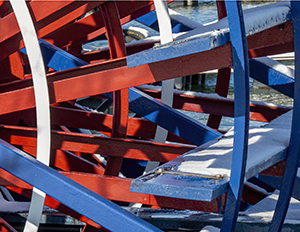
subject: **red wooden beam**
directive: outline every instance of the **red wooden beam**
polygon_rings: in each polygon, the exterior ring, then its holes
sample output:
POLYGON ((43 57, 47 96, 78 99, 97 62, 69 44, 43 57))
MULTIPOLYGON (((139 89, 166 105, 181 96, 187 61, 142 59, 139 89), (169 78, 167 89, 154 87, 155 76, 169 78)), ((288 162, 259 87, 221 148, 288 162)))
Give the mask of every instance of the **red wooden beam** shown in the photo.
MULTIPOLYGON (((43 37, 54 31, 75 20, 82 15, 90 10, 92 10, 106 1, 90 1, 88 2, 80 1, 36 1, 31 1, 28 5, 32 15, 35 25, 37 32, 39 38, 43 37)), ((0 60, 15 52, 24 47, 24 43, 23 43, 19 28, 14 13, 12 12, 0 20, 0 27, 2 32, 0 36, 0 50, 1 48, 0 60)))
MULTIPOLYGON (((221 116, 234 117, 234 103, 233 99, 229 99, 223 98, 216 99, 207 95, 202 95, 193 96, 175 93, 174 95, 173 108, 196 112, 203 113, 208 113, 221 116)), ((257 102, 250 102, 250 120, 260 121, 265 122, 269 122, 274 119, 292 109, 284 106, 272 106, 257 102)), ((159 99, 160 97, 160 91, 149 89, 139 89, 153 97, 159 99)))
MULTIPOLYGON (((98 36, 105 33, 104 23, 101 15, 101 11, 97 11, 90 15, 70 24, 63 28, 45 37, 47 41, 52 43, 59 47, 65 47, 72 46, 67 50, 69 51, 74 49, 77 51, 81 51, 81 45, 86 42, 97 37, 98 36), (80 49, 76 48, 77 45, 80 49)), ((118 7, 119 13, 121 20, 121 25, 140 16, 154 9, 153 5, 153 1, 118 1, 116 3, 118 7)))
MULTIPOLYGON (((126 56, 126 52, 125 43, 121 26, 119 14, 116 3, 114 2, 107 2, 100 7, 105 25, 109 48, 110 54, 110 58, 114 59, 124 57, 126 56)), ((127 132, 129 104, 128 95, 128 88, 113 91, 113 119, 112 138, 126 138, 127 132)), ((111 175, 118 176, 122 165, 122 158, 109 156, 107 159, 107 163, 105 169, 105 175, 111 175)))
POLYGON ((284 44, 288 42, 292 42, 293 40, 293 28, 292 21, 289 21, 282 24, 263 31, 247 37, 247 45, 249 50, 252 49, 258 49, 266 47, 274 46, 280 44, 284 44))
POLYGON ((17 232, 17 230, 15 229, 7 222, 1 217, 0 218, 0 231, 3 232, 17 232))
MULTIPOLYGON (((230 45, 228 44, 216 49, 169 60, 131 68, 126 68, 126 62, 124 58, 114 60, 64 71, 53 73, 47 75, 50 98, 50 103, 57 103, 80 98, 82 97, 98 95, 102 93, 110 92, 139 85, 155 82, 199 72, 224 67, 229 67, 231 64, 231 56, 230 45), (82 86, 89 86, 87 88, 82 86)), ((35 107, 34 94, 31 80, 24 80, 4 85, 0 85, 0 98, 5 104, 0 110, 0 115, 27 109, 35 107)))
MULTIPOLYGON (((63 107, 55 106, 50 106, 51 116, 51 121, 52 125, 63 125, 69 127, 78 128, 82 128, 92 130, 100 131, 106 135, 111 136, 113 116, 106 114, 87 111, 80 109, 75 109, 63 107)), ((153 139, 155 134, 156 124, 142 118, 129 118, 128 123, 127 136, 132 137, 146 139, 153 139)), ((19 116, 17 120, 21 119, 27 121, 36 122, 36 117, 34 109, 30 109, 22 112, 22 116, 19 116)), ((179 137, 169 132, 168 141, 171 141, 186 144, 190 144, 190 143, 179 137)), ((14 118, 12 114, 0 116, 0 122, 3 122, 7 117, 6 124, 13 125, 17 125, 17 123, 11 123, 9 119, 14 118)))
MULTIPOLYGON (((154 142, 135 140, 112 138, 105 137, 97 135, 90 135, 78 133, 69 133, 56 131, 52 131, 52 149, 56 149, 75 152, 79 152, 91 154, 97 153, 98 154, 117 157, 145 160, 164 162, 169 161, 194 148, 195 146, 167 144, 154 142)), ((0 129, 1 138, 13 145, 29 147, 36 147, 36 128, 31 128, 15 126, 1 126, 0 129)))

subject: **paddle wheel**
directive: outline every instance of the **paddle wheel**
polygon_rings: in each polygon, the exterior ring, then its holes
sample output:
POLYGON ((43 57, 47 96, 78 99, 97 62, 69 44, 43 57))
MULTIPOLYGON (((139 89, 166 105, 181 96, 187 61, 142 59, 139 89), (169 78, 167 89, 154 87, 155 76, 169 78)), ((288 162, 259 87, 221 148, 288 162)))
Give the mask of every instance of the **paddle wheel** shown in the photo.
MULTIPOLYGON (((219 21, 206 26, 184 29, 185 34, 174 34, 175 30, 182 27, 170 20, 166 4, 159 1, 10 1, 2 1, 0 8, 0 27, 2 32, 0 38, 0 64, 1 70, 0 97, 2 104, 0 108, 0 151, 1 192, 8 208, 14 204, 13 213, 29 212, 24 231, 37 231, 44 205, 85 223, 84 231, 96 231, 100 229, 111 231, 160 231, 160 229, 125 210, 121 206, 131 206, 134 202, 149 208, 159 209, 192 210, 224 214, 221 231, 231 231, 235 229, 242 198, 245 204, 254 205, 264 197, 251 197, 256 190, 244 186, 245 180, 253 178, 258 181, 274 179, 284 181, 285 185, 281 192, 270 231, 279 231, 282 227, 290 197, 299 199, 297 171, 299 156, 297 68, 294 75, 290 69, 276 68, 279 64, 264 56, 295 51, 295 67, 298 67, 298 28, 299 2, 283 2, 243 11, 240 2, 230 1, 217 1, 219 21), (215 95, 187 95, 182 92, 172 92, 174 84, 171 79, 217 69, 218 73, 215 95), (293 114, 290 108, 249 101, 249 76, 295 99, 293 114), (155 7, 157 12, 153 22, 159 25, 161 38, 125 44, 122 25, 132 20, 147 16, 152 20, 155 7), (105 34, 108 44, 108 48, 82 53, 82 44, 95 40, 105 34), (181 113, 178 109, 210 114, 207 126, 181 113), (218 130, 223 116, 234 117, 234 130, 227 132, 218 130), (234 99, 227 98, 231 67, 234 72, 234 99), (265 127, 249 130, 249 120, 272 122, 265 127), (30 198, 31 204, 26 207, 13 201, 13 196, 30 198), (150 161, 162 165, 143 175, 146 163, 150 161), (164 81, 161 91, 147 88, 143 85, 164 81), (81 105, 84 100, 97 102, 93 110, 81 105), (106 110, 112 104, 114 113, 109 115, 106 110), (208 161, 209 166, 201 166, 208 161), (279 134, 283 140, 278 141, 279 134)), ((2 218, 2 231, 16 231, 2 218)))

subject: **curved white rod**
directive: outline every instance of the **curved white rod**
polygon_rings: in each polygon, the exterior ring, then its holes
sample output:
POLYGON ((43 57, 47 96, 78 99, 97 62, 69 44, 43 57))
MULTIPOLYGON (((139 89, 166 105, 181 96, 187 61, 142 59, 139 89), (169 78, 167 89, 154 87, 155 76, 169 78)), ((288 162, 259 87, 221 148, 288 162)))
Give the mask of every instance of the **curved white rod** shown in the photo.
MULTIPOLYGON (((25 0, 10 0, 13 9, 20 28, 27 52, 32 74, 33 83, 35 96, 37 121, 37 160, 49 166, 50 154, 50 146, 51 142, 50 137, 51 133, 50 126, 50 118, 49 97, 46 76, 42 55, 33 23, 26 4, 25 0)), ((29 232, 33 232, 38 230, 40 220, 44 203, 45 195, 46 194, 35 188, 33 190, 31 203, 27 220, 25 226, 24 231, 29 232)))
MULTIPOLYGON (((168 43, 173 41, 171 22, 167 4, 165 0, 154 0, 154 1, 158 23, 160 35, 160 40, 162 45, 163 44, 168 43)), ((161 101, 166 104, 170 106, 172 106, 173 102, 173 97, 174 79, 170 79, 162 82, 161 101)), ((158 142, 165 142, 167 138, 168 131, 159 126, 157 126, 156 132, 154 140, 158 142)), ((146 167, 145 172, 147 172, 153 169, 159 165, 159 162, 148 162, 146 167)))

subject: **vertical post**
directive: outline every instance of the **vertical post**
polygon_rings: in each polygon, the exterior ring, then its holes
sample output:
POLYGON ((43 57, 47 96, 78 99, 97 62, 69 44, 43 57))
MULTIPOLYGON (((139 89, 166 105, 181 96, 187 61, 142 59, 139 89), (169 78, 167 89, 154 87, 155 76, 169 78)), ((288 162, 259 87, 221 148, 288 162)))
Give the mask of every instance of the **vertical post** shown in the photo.
MULTIPOLYGON (((39 46, 38 39, 31 16, 27 7, 25 0, 21 1, 11 0, 11 4, 15 14, 23 39, 27 52, 31 70, 35 96, 37 121, 37 160, 49 166, 50 158, 51 134, 50 109, 50 105, 47 80, 41 50, 39 46)), ((29 231, 33 232, 38 230, 39 225, 45 199, 45 193, 34 187, 33 190, 30 207, 26 223, 23 231, 29 231)))
MULTIPOLYGON (((126 56, 126 49, 121 26, 120 21, 119 13, 115 1, 109 1, 101 5, 101 9, 106 29, 111 58, 118 58, 126 56)), ((119 138, 125 138, 127 133, 128 115, 128 89, 124 89, 113 92, 113 124, 112 137, 119 138)), ((122 162, 122 158, 118 157, 108 157, 105 171, 105 175, 111 175, 118 176, 121 168, 122 162)))
POLYGON ((232 56, 234 72, 234 86, 235 92, 234 103, 234 137, 232 158, 230 179, 229 181, 227 195, 225 209, 221 230, 222 231, 226 232, 235 230, 236 222, 239 211, 245 176, 245 170, 247 157, 248 143, 249 117, 249 74, 247 46, 241 2, 239 1, 227 0, 229 1, 225 1, 227 11, 230 33, 232 56))
MULTIPOLYGON (((172 29, 170 16, 168 10, 167 2, 164 0, 154 0, 155 8, 158 21, 160 36, 160 40, 161 44, 165 44, 173 41, 172 29)), ((170 79, 162 82, 161 101, 167 105, 172 107, 173 103, 173 97, 174 79, 170 79)), ((168 131, 163 128, 159 126, 157 126, 154 140, 158 142, 165 142, 167 138, 168 132, 168 131)), ((159 165, 159 162, 152 161, 148 161, 145 171, 146 172, 147 172, 153 169, 159 165)))
MULTIPOLYGON (((218 71, 215 92, 219 95, 223 97, 227 97, 229 86, 231 72, 231 68, 227 68, 219 69, 218 71)), ((207 126, 208 126, 214 129, 218 129, 220 125, 222 117, 223 116, 214 115, 210 114, 208 119, 207 126)), ((216 2, 218 13, 218 18, 219 20, 227 16, 225 3, 224 0, 218 0, 216 2)))

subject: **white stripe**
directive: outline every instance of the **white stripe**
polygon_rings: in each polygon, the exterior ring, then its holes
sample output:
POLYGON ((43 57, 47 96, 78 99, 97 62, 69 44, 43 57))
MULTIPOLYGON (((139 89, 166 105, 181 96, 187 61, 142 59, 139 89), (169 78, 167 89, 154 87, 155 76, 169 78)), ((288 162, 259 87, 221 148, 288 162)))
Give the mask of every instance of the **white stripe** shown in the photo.
MULTIPOLYGON (((25 2, 25 0, 10 0, 13 9, 21 31, 26 48, 31 69, 34 89, 36 106, 37 124, 37 160, 49 166, 50 150, 50 118, 49 97, 46 76, 43 60, 36 33, 32 20, 25 2)), ((37 231, 41 215, 45 197, 45 194, 34 188, 31 204, 27 221, 25 226, 24 231, 37 231)))
MULTIPOLYGON (((160 33, 160 38, 161 44, 163 44, 168 43, 173 41, 171 22, 170 16, 168 11, 168 7, 166 1, 162 0, 154 0, 155 7, 157 16, 159 29, 160 33)), ((162 82, 161 101, 166 104, 170 106, 172 106, 173 102, 173 95, 174 79, 170 79, 162 82)), ((168 131, 163 128, 159 126, 157 126, 156 132, 154 140, 158 142, 165 142, 167 138, 168 132, 168 131)), ((147 172, 153 169, 159 165, 159 162, 148 161, 145 171, 146 172, 147 172)))

